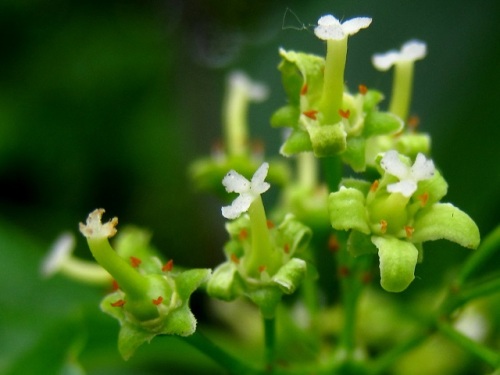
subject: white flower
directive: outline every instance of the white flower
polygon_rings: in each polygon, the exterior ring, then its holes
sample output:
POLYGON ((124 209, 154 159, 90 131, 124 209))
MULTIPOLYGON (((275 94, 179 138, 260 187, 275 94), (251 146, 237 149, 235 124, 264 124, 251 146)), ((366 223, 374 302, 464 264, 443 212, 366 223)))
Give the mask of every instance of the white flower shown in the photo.
POLYGON ((392 50, 385 53, 373 55, 372 60, 373 65, 379 70, 384 71, 388 70, 391 67, 398 62, 403 61, 414 61, 422 59, 426 56, 427 52, 427 48, 425 42, 420 41, 416 40, 410 40, 403 45, 400 51, 392 50))
POLYGON ((241 71, 235 71, 230 74, 228 79, 229 85, 235 88, 241 89, 247 93, 249 99, 256 102, 260 102, 266 100, 268 96, 269 92, 267 86, 262 83, 253 81, 244 73, 241 71))
POLYGON ((359 17, 348 20, 342 23, 332 15, 324 15, 318 21, 318 26, 314 30, 315 35, 320 39, 325 40, 341 40, 347 36, 356 34, 361 29, 366 28, 372 23, 372 19, 368 17, 359 17))
POLYGON ((269 165, 268 163, 263 163, 255 173, 250 182, 243 176, 233 170, 229 171, 223 179, 222 183, 225 187, 227 192, 235 192, 241 194, 232 203, 230 206, 222 207, 222 215, 228 219, 235 219, 248 210, 251 204, 258 196, 266 191, 270 188, 270 184, 264 181, 265 177, 267 176, 269 165))
POLYGON ((75 246, 75 240, 74 236, 70 233, 62 233, 57 239, 52 246, 48 254, 44 259, 41 266, 41 272, 44 277, 48 277, 58 272, 64 263, 70 258, 75 246))
POLYGON ((86 221, 86 224, 80 223, 79 226, 80 231, 85 237, 90 238, 96 239, 101 238, 107 238, 111 237, 115 235, 117 231, 115 227, 118 223, 118 218, 115 217, 108 222, 103 225, 101 221, 102 215, 105 211, 104 209, 97 209, 90 213, 86 221))
POLYGON ((428 159, 421 153, 418 154, 414 163, 411 167, 400 160, 398 151, 390 150, 385 153, 380 163, 381 167, 389 174, 399 178, 399 182, 387 185, 387 191, 391 193, 395 193, 397 192, 408 198, 416 191, 418 181, 426 180, 432 178, 435 172, 435 168, 432 160, 428 159))

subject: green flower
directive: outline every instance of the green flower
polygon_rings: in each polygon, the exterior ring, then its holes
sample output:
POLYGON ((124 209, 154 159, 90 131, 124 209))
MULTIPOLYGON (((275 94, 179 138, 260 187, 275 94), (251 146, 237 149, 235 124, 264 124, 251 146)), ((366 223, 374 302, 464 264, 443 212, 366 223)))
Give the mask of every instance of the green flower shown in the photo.
POLYGON ((339 191, 330 194, 329 201, 330 222, 336 230, 351 230, 347 248, 355 256, 367 253, 378 252, 380 262, 381 284, 386 291, 397 292, 405 290, 413 280, 416 264, 422 257, 422 246, 423 242, 441 239, 452 241, 462 246, 474 249, 479 245, 480 239, 479 231, 475 223, 468 215, 449 203, 438 203, 447 193, 447 184, 435 167, 432 161, 419 154, 412 165, 409 158, 401 155, 395 151, 387 151, 378 161, 381 178, 372 183, 356 180, 344 180, 339 191))
POLYGON ((135 231, 117 241, 122 254, 116 253, 109 243, 108 238, 116 234, 117 217, 104 224, 101 219, 104 209, 98 209, 89 214, 86 224, 80 223, 80 230, 86 238, 90 249, 97 262, 113 276, 119 289, 105 297, 101 303, 101 310, 119 320, 121 326, 118 342, 119 350, 125 360, 129 358, 142 343, 149 342, 154 336, 162 334, 191 335, 196 330, 196 320, 189 308, 189 296, 210 276, 210 269, 195 269, 176 273, 172 268, 173 262, 163 264, 147 245, 148 235, 135 231))

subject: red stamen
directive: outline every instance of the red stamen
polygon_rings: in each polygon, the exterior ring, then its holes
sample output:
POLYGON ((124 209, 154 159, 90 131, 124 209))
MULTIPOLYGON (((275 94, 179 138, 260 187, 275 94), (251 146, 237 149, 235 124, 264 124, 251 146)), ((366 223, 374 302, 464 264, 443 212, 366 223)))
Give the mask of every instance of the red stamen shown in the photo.
POLYGON ((174 264, 173 259, 171 259, 163 265, 162 270, 164 272, 170 272, 173 268, 174 264))
POLYGON ((429 194, 428 192, 424 192, 424 193, 420 195, 417 197, 421 202, 421 206, 424 207, 425 207, 427 203, 429 198, 429 194))
POLYGON ((362 274, 361 279, 362 283, 367 284, 368 284, 372 281, 373 277, 372 273, 367 271, 362 274))
POLYGON ((291 253, 290 252, 290 245, 287 243, 285 243, 284 248, 284 252, 287 254, 291 253))
POLYGON ((156 299, 152 299, 153 304, 157 305, 157 306, 161 304, 163 300, 163 298, 164 297, 160 296, 156 299))
POLYGON ((341 266, 338 270, 338 273, 339 277, 345 277, 349 276, 350 272, 349 268, 345 266, 341 266))
POLYGON ((418 116, 414 115, 409 118, 408 117, 407 123, 408 127, 412 130, 415 130, 418 126, 420 122, 420 118, 418 116))
POLYGON ((111 303, 111 306, 114 307, 123 307, 123 305, 127 302, 121 299, 115 302, 111 303))
POLYGON ((372 192, 375 192, 378 188, 379 184, 379 180, 375 180, 372 184, 370 188, 371 193, 372 192))
POLYGON ((267 228, 270 229, 274 228, 275 227, 274 223, 270 220, 267 220, 266 225, 267 223, 267 228))
POLYGON ((318 112, 317 110, 307 110, 309 111, 304 111, 303 114, 309 118, 314 119, 312 120, 317 120, 317 116, 316 116, 318 112))
POLYGON ((246 228, 242 228, 240 232, 238 238, 243 241, 244 239, 245 241, 248 237, 248 230, 246 228))
POLYGON ((259 273, 261 273, 265 271, 267 267, 264 265, 260 265, 258 269, 259 273))
POLYGON ((132 256, 131 255, 130 260, 132 267, 137 268, 142 262, 139 258, 132 256))
POLYGON ((406 236, 409 238, 411 238, 414 231, 414 228, 410 226, 406 226, 404 227, 406 234, 406 236))
POLYGON ((265 149, 265 145, 263 141, 261 140, 253 140, 251 146, 253 155, 261 155, 263 154, 265 149))
POLYGON ((383 234, 385 234, 387 229, 387 225, 388 225, 386 220, 380 220, 380 229, 383 234))
POLYGON ((340 116, 346 119, 349 119, 350 115, 350 110, 348 109, 344 111, 345 110, 339 109, 338 113, 339 113, 340 116))
POLYGON ((328 243, 328 247, 329 251, 333 252, 333 253, 337 252, 340 248, 340 244, 336 235, 332 234, 329 238, 328 243))
POLYGON ((308 91, 308 87, 307 83, 304 83, 304 84, 301 89, 300 91, 300 95, 306 95, 308 91))
POLYGON ((239 264, 240 260, 233 252, 230 257, 231 261, 236 264, 239 264))
POLYGON ((368 89, 366 85, 362 84, 360 84, 359 86, 358 84, 358 89, 361 94, 364 95, 367 93, 368 89))
POLYGON ((116 291, 116 290, 120 289, 119 285, 117 281, 113 279, 112 282, 112 291, 116 291))

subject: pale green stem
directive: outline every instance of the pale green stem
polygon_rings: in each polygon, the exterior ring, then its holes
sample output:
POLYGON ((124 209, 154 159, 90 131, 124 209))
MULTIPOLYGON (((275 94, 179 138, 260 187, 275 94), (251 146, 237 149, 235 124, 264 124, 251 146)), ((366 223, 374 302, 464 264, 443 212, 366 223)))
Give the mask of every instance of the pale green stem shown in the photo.
POLYGON ((241 155, 247 153, 248 145, 248 133, 247 118, 249 103, 248 91, 243 85, 232 83, 230 81, 224 103, 224 133, 227 150, 228 155, 241 155))
MULTIPOLYGON (((249 274, 257 274, 259 267, 264 266, 269 267, 274 265, 268 264, 265 263, 271 259, 271 252, 274 251, 271 241, 267 224, 267 220, 261 196, 259 195, 252 203, 248 211, 250 217, 251 239, 251 250, 245 263, 247 270, 249 274)), ((268 270, 272 272, 274 270, 268 270)))
POLYGON ((110 273, 120 286, 120 287, 130 298, 137 299, 143 299, 148 287, 148 280, 140 274, 125 260, 118 255, 111 246, 107 238, 88 238, 87 241, 90 249, 97 262, 106 270, 110 273))
POLYGON ((264 330, 265 350, 266 371, 273 373, 275 357, 275 351, 276 335, 275 318, 270 318, 270 319, 263 317, 264 330))
POLYGON ((318 170, 317 161, 312 152, 302 152, 297 155, 297 161, 298 179, 301 186, 307 188, 313 188, 317 186, 318 174, 318 170))
POLYGON ((404 122, 407 119, 410 102, 411 100, 414 70, 414 61, 398 61, 395 65, 394 70, 394 74, 390 105, 389 110, 394 114, 400 117, 404 122))
POLYGON ((327 40, 327 50, 324 75, 323 91, 320 106, 320 110, 323 115, 323 124, 335 124, 341 120, 339 111, 342 107, 344 87, 344 74, 347 52, 347 44, 348 36, 340 40, 327 40))
POLYGON ((98 285, 108 285, 112 279, 111 275, 101 267, 93 262, 82 260, 72 257, 71 257, 63 261, 60 267, 60 272, 69 278, 89 284, 98 285))

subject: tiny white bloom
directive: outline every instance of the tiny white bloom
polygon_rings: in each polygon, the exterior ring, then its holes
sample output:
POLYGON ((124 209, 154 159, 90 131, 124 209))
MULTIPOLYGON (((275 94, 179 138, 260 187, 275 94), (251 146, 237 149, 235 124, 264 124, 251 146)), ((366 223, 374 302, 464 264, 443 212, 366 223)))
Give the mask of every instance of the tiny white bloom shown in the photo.
POLYGON ((392 67, 395 63, 402 61, 414 61, 422 59, 426 56, 427 52, 427 48, 426 43, 418 40, 410 40, 403 45, 400 51, 392 50, 385 53, 373 55, 372 60, 373 65, 379 70, 385 71, 392 67))
POLYGON ((399 182, 387 185, 387 191, 391 193, 401 193, 404 197, 409 197, 416 191, 418 182, 432 178, 435 172, 435 168, 432 160, 428 159, 421 153, 418 154, 414 163, 411 167, 400 160, 398 151, 390 150, 385 153, 380 163, 381 167, 389 174, 399 178, 399 182))
POLYGON ((348 20, 342 23, 332 15, 325 15, 318 19, 318 26, 314 30, 315 35, 320 39, 325 40, 340 40, 350 35, 356 34, 361 29, 366 28, 372 23, 372 19, 368 17, 359 17, 348 20))
POLYGON ((241 194, 232 203, 230 206, 222 207, 222 215, 228 219, 235 219, 248 210, 251 204, 258 196, 266 191, 270 188, 270 184, 264 181, 268 173, 269 163, 263 163, 255 173, 250 182, 243 176, 233 170, 229 171, 223 179, 222 183, 225 187, 227 192, 235 192, 241 194))
POLYGON ((48 277, 51 276, 57 272, 65 261, 70 258, 73 251, 75 247, 75 241, 74 236, 70 233, 62 233, 56 240, 53 244, 48 254, 44 259, 41 266, 41 272, 44 277, 48 277))
POLYGON ((262 83, 253 81, 244 73, 241 71, 233 71, 229 76, 228 81, 230 86, 244 90, 247 94, 249 99, 258 102, 266 100, 268 96, 269 91, 266 85, 262 83))
POLYGON ((90 213, 86 221, 86 224, 80 223, 79 226, 80 231, 85 237, 90 238, 96 239, 101 238, 107 238, 111 237, 115 235, 117 231, 115 227, 118 223, 118 218, 114 218, 103 225, 101 221, 102 215, 105 211, 104 209, 97 209, 90 213))

